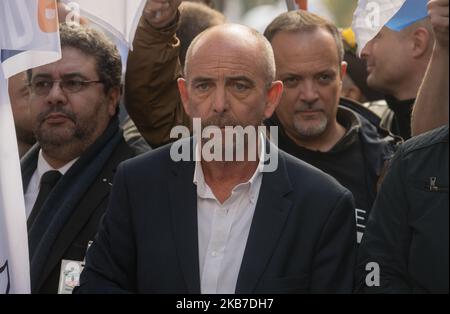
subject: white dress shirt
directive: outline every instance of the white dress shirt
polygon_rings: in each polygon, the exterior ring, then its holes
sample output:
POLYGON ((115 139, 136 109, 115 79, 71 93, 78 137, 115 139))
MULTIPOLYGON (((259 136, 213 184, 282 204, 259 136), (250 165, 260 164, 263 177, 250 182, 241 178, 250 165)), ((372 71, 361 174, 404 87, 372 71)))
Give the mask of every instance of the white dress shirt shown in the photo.
POLYGON ((28 186, 24 196, 25 201, 26 215, 27 219, 30 214, 37 199, 40 189, 40 182, 42 177, 46 172, 51 171, 59 171, 64 176, 68 171, 78 159, 78 158, 71 161, 64 166, 59 169, 55 169, 51 166, 48 163, 43 156, 41 149, 38 156, 38 162, 36 170, 31 178, 28 186))
MULTIPOLYGON (((262 182, 263 174, 265 147, 264 137, 260 138, 260 164, 253 176, 248 182, 237 185, 233 190, 231 196, 222 205, 217 199, 205 181, 201 162, 197 160, 194 175, 194 183, 197 187, 197 199, 199 254, 201 283, 201 294, 234 294, 245 249, 262 182)), ((195 152, 198 154, 200 149, 198 144, 195 152)))

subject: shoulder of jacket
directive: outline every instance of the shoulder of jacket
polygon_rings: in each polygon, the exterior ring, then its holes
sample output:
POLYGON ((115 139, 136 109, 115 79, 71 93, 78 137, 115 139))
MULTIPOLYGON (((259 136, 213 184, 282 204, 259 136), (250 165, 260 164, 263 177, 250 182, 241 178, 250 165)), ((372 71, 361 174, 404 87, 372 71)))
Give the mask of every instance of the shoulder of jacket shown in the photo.
POLYGON ((447 125, 417 136, 412 138, 404 143, 402 149, 404 155, 412 153, 420 150, 429 148, 437 145, 444 144, 448 146, 449 140, 449 126, 447 125))
POLYGON ((341 194, 348 190, 340 184, 335 178, 321 170, 285 152, 280 149, 279 152, 281 159, 284 161, 287 173, 287 174, 294 184, 298 184, 303 185, 308 181, 308 188, 319 188, 328 193, 332 193, 341 194))
MULTIPOLYGON (((379 142, 383 144, 396 146, 398 144, 402 142, 401 138, 392 134, 390 131, 382 126, 382 121, 378 115, 363 104, 358 103, 345 98, 341 98, 340 107, 348 110, 352 112, 359 119, 360 123, 360 131, 363 136, 363 140, 372 142, 373 141, 379 142)), ((384 101, 379 101, 385 103, 384 101)), ((386 109, 390 110, 389 108, 386 109)))
POLYGON ((368 107, 363 104, 357 102, 353 100, 346 98, 341 98, 339 104, 340 106, 351 110, 367 120, 372 124, 376 126, 379 126, 381 121, 381 116, 378 115, 372 110, 368 107))

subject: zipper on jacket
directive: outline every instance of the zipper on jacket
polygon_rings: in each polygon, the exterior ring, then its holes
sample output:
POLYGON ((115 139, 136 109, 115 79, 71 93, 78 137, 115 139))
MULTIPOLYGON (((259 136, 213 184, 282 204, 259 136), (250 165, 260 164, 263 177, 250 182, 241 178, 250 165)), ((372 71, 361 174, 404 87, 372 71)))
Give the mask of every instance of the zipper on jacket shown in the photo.
POLYGON ((430 183, 429 188, 428 186, 430 192, 448 192, 448 187, 439 187, 437 184, 437 177, 430 177, 430 183))

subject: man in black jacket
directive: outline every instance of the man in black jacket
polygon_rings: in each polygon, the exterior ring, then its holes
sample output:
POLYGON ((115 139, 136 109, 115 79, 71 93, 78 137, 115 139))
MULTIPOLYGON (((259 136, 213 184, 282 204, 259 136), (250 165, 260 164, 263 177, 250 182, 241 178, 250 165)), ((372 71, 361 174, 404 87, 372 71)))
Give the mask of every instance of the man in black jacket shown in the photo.
POLYGON ((352 192, 355 199, 359 242, 364 232, 365 224, 377 192, 377 182, 385 163, 393 154, 397 141, 386 131, 378 127, 379 119, 371 113, 352 101, 340 98, 343 77, 346 72, 347 65, 344 61, 344 51, 340 33, 334 24, 312 13, 304 11, 293 11, 279 15, 267 28, 265 34, 273 46, 277 65, 277 79, 284 82, 284 93, 276 113, 268 122, 279 127, 279 146, 287 152, 331 175, 352 192))
MULTIPOLYGON (((340 98, 341 83, 345 70, 343 46, 339 32, 335 25, 313 14, 303 11, 282 14, 266 32, 266 36, 272 44, 277 62, 277 79, 283 80, 285 90, 275 116, 265 122, 268 126, 279 126, 279 147, 290 154, 307 162, 331 175, 354 194, 357 209, 358 241, 362 237, 367 217, 376 195, 377 182, 383 168, 384 162, 392 157, 398 139, 394 138, 386 131, 379 128, 379 118, 358 104, 340 98), (316 124, 322 124, 323 131, 302 135, 294 128, 294 124, 316 124), (308 118, 304 120, 296 110, 300 103, 309 108, 308 118), (279 35, 288 41, 279 45, 279 35), (311 57, 315 57, 314 64, 311 63, 311 57), (310 73, 305 72, 307 65, 310 73)), ((183 109, 174 78, 180 76, 178 58, 179 52, 175 32, 178 21, 177 6, 172 4, 164 18, 160 18, 156 23, 150 14, 144 14, 136 35, 134 50, 128 60, 127 85, 128 101, 127 108, 131 115, 140 119, 138 125, 144 137, 156 147, 171 141, 169 135, 172 128, 178 124, 191 125, 191 120, 183 109), (155 74, 157 68, 165 68, 164 76, 155 74), (158 54, 158 58, 148 58, 148 54, 158 54)), ((149 2, 148 7, 150 11, 153 2, 149 2)))
POLYGON ((369 219, 366 232, 360 247, 359 260, 359 276, 358 289, 366 292, 377 293, 449 293, 449 197, 448 193, 449 179, 449 130, 448 125, 407 141, 399 150, 391 165, 369 219))
POLYGON ((96 234, 98 225, 106 207, 106 202, 111 188, 116 167, 121 162, 133 156, 133 152, 124 141, 117 117, 117 106, 120 98, 121 66, 120 56, 115 46, 103 35, 93 30, 79 26, 62 24, 60 30, 62 53, 62 59, 54 63, 30 70, 28 74, 31 96, 31 113, 33 120, 34 130, 38 143, 23 159, 22 170, 28 229, 32 293, 57 293, 59 283, 61 293, 68 292, 76 284, 88 244, 96 234))
MULTIPOLYGON (((192 293, 214 294, 245 293, 346 293, 351 292, 353 272, 353 259, 356 249, 355 219, 351 193, 326 174, 281 151, 260 135, 259 140, 245 140, 244 151, 260 151, 259 159, 229 159, 220 154, 211 161, 204 153, 208 151, 209 135, 195 142, 188 139, 122 164, 119 168, 109 207, 96 240, 88 251, 87 264, 81 279, 80 292, 192 293), (185 160, 176 161, 172 152, 187 146, 197 159, 193 160, 190 152, 185 160), (265 151, 279 161, 276 169, 269 170, 265 163, 265 151)), ((202 118, 202 128, 214 127, 214 139, 223 139, 227 127, 245 126, 249 131, 261 126, 264 119, 270 117, 278 104, 282 90, 281 81, 275 81, 275 63, 270 43, 259 33, 243 26, 228 24, 215 27, 203 33, 193 42, 187 54, 184 79, 178 81, 185 111, 193 118, 202 118)), ((232 145, 220 144, 219 152, 238 144, 232 145)))

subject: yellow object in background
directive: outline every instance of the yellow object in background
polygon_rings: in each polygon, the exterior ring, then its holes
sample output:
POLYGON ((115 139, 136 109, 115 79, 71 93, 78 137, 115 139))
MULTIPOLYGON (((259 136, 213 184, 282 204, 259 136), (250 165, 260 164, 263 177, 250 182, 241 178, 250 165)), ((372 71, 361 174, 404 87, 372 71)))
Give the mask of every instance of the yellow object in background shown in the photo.
POLYGON ((351 49, 355 49, 357 45, 356 41, 356 37, 354 31, 350 28, 346 28, 342 30, 342 34, 343 38, 348 45, 349 45, 351 49))

